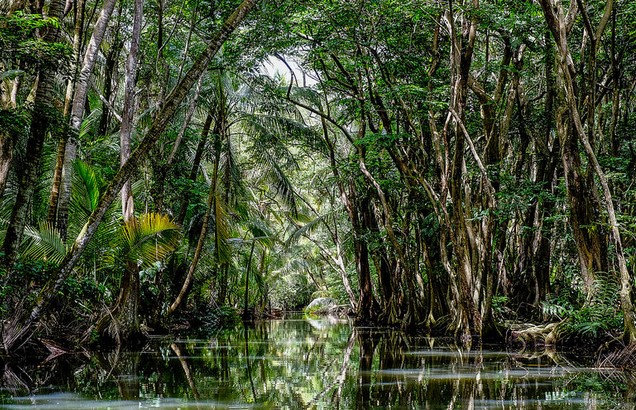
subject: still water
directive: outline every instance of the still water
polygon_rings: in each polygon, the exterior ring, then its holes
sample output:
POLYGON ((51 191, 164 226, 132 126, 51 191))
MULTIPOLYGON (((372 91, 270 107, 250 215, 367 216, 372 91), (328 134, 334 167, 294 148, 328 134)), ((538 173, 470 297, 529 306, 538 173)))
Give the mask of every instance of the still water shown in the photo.
POLYGON ((127 409, 150 408, 173 409, 519 409, 595 409, 636 408, 630 390, 630 378, 624 373, 596 370, 585 366, 582 358, 573 359, 554 353, 523 353, 482 348, 467 350, 429 338, 406 336, 399 332, 384 329, 354 328, 347 322, 327 319, 311 320, 297 318, 267 321, 203 337, 153 340, 142 352, 112 352, 71 357, 59 357, 43 364, 26 368, 7 363, 0 370, 0 409, 127 409))

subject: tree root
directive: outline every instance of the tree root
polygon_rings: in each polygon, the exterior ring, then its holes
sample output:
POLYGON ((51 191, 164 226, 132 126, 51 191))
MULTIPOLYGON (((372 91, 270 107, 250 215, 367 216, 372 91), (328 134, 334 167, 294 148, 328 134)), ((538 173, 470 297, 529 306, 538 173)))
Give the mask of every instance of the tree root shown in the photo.
POLYGON ((555 346, 558 340, 559 328, 563 321, 559 322, 542 325, 522 324, 515 325, 511 325, 509 334, 508 341, 514 343, 519 343, 523 344, 524 348, 528 345, 533 346, 555 346))

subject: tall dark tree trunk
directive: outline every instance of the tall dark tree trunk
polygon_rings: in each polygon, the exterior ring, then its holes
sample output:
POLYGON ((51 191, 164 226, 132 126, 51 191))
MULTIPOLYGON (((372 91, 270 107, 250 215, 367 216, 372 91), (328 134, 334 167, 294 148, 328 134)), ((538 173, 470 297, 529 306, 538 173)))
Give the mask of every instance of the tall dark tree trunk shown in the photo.
MULTIPOLYGON (((32 119, 30 126, 29 134, 26 144, 26 150, 28 154, 20 165, 18 172, 19 178, 18 191, 3 244, 4 258, 4 266, 11 269, 16 260, 24 229, 28 219, 28 211, 33 198, 35 188, 40 171, 40 166, 44 141, 54 118, 61 114, 55 106, 56 97, 54 87, 56 73, 54 68, 43 68, 39 73, 37 90, 35 96, 32 119)), ((49 9, 49 17, 61 20, 64 10, 64 2, 60 0, 52 0, 49 9)), ((48 27, 43 37, 44 41, 48 43, 58 42, 61 37, 61 25, 54 27, 48 27)))
MULTIPOLYGON (((369 324, 375 321, 377 314, 376 310, 377 304, 374 297, 371 276, 370 266, 369 262, 370 258, 367 242, 363 237, 369 226, 368 221, 373 217, 371 208, 370 199, 367 194, 362 194, 358 199, 357 207, 354 221, 353 221, 356 270, 358 274, 359 288, 358 309, 356 313, 356 321, 361 324, 369 324)), ((352 191, 349 197, 355 197, 352 191)))
MULTIPOLYGON (((208 137, 214 117, 213 116, 212 109, 207 115, 202 129, 201 136, 197 145, 195 155, 188 178, 192 182, 196 181, 197 175, 199 174, 199 170, 203 156, 204 151, 208 141, 208 137)), ((182 196, 182 201, 178 215, 175 222, 182 226, 185 220, 188 207, 190 203, 190 195, 186 194, 182 196)))
POLYGON ((12 132, 3 129, 0 133, 0 197, 3 196, 6 185, 13 160, 16 137, 12 132))

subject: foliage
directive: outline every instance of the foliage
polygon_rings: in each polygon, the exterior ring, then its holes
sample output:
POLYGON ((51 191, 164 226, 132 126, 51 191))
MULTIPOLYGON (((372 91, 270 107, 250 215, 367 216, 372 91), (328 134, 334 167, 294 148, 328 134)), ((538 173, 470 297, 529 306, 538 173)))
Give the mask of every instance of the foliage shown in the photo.
POLYGON ((237 305, 259 316, 271 309, 300 309, 318 294, 357 306, 357 320, 414 330, 435 328, 464 340, 497 328, 493 322, 527 319, 558 323, 563 340, 603 339, 615 334, 630 322, 629 303, 618 296, 633 297, 636 238, 636 157, 634 95, 634 5, 628 2, 570 2, 574 18, 560 43, 549 28, 549 2, 435 2, 380 0, 333 2, 261 2, 212 58, 196 86, 178 89, 192 66, 240 1, 209 2, 168 0, 145 5, 138 72, 126 76, 127 45, 131 39, 132 3, 118 2, 93 70, 79 133, 68 135, 68 113, 79 83, 76 79, 101 3, 96 3, 59 21, 28 10, 32 5, 15 2, 16 9, 0 17, 0 159, 2 203, 0 226, 20 216, 25 224, 17 267, 2 267, 2 320, 11 318, 11 304, 30 303, 80 241, 89 221, 102 220, 83 252, 61 277, 68 311, 83 317, 70 303, 90 308, 115 301, 125 274, 139 274, 143 301, 140 320, 161 326, 161 315, 184 287, 185 295, 179 314, 201 316, 213 326, 232 318, 237 305), (135 79, 131 145, 146 154, 132 168, 120 166, 123 90, 131 79, 135 79), (27 145, 41 118, 49 122, 42 153, 31 168, 36 182, 27 182, 21 165, 33 150, 27 145), (131 183, 137 217, 123 222, 117 194, 107 190, 117 174, 131 183), (51 73, 51 101, 34 105, 39 73, 51 73), (68 209, 54 201, 58 180, 73 175, 68 209), (67 33, 63 42, 49 43, 42 39, 55 28, 67 33), (77 160, 69 167, 68 139, 77 143, 77 160), (169 117, 157 118, 166 106, 175 109, 169 117), (163 131, 145 139, 158 123, 163 131), (588 32, 605 21, 604 32, 588 32), (211 306, 222 306, 206 317, 211 306), (177 92, 181 104, 171 104, 177 92))
POLYGON ((618 333, 622 327, 623 323, 623 319, 622 314, 619 308, 619 285, 610 277, 599 276, 594 282, 593 287, 593 299, 582 307, 571 312, 565 326, 565 331, 583 337, 587 337, 596 338, 604 336, 608 333, 618 333))
POLYGON ((609 276, 599 275, 593 284, 594 288, 593 298, 589 300, 569 301, 562 297, 544 301, 542 306, 543 315, 553 320, 564 321, 559 330, 564 339, 601 340, 609 335, 619 333, 623 325, 623 317, 619 307, 619 287, 615 280, 609 276))
POLYGON ((123 250, 129 260, 133 261, 135 265, 144 268, 151 266, 155 262, 160 261, 167 257, 177 246, 180 238, 180 228, 170 220, 169 216, 155 213, 141 215, 126 222, 122 225, 121 235, 123 250))
POLYGON ((67 247, 62 239, 58 230, 48 223, 45 222, 40 224, 39 229, 34 229, 30 227, 26 228, 27 243, 22 252, 21 258, 47 261, 58 265, 66 255, 67 251, 67 247))
MULTIPOLYGON (((58 28, 60 23, 56 19, 43 16, 39 14, 30 14, 19 11, 6 16, 0 16, 0 56, 10 56, 21 63, 22 69, 35 72, 44 68, 54 70, 62 70, 69 65, 72 49, 65 43, 49 43, 44 41, 36 36, 36 32, 52 28, 58 28)), ((1 72, 3 77, 21 75, 19 70, 1 72)))
POLYGON ((241 319, 236 309, 228 306, 221 306, 215 308, 206 310, 205 314, 201 319, 204 323, 207 330, 212 330, 216 331, 224 329, 234 329, 241 319))
POLYGON ((8 317, 14 310, 17 305, 22 306, 23 304, 34 300, 40 287, 50 278, 50 275, 55 266, 49 262, 40 260, 22 260, 17 263, 14 268, 15 273, 10 275, 5 269, 0 270, 0 317, 8 317))
POLYGON ((314 289, 305 276, 299 273, 295 273, 282 278, 274 284, 270 290, 270 298, 273 306, 286 310, 300 310, 306 306, 311 300, 311 296, 314 291, 314 289))

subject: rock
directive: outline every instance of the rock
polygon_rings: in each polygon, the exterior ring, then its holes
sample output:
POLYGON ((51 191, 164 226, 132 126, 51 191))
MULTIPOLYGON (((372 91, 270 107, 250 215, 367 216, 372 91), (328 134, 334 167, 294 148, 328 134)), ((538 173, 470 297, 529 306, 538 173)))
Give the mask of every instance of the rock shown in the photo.
POLYGON ((304 312, 309 314, 316 315, 327 315, 333 312, 337 307, 337 303, 334 299, 325 297, 323 297, 314 299, 306 308, 305 306, 304 312))

